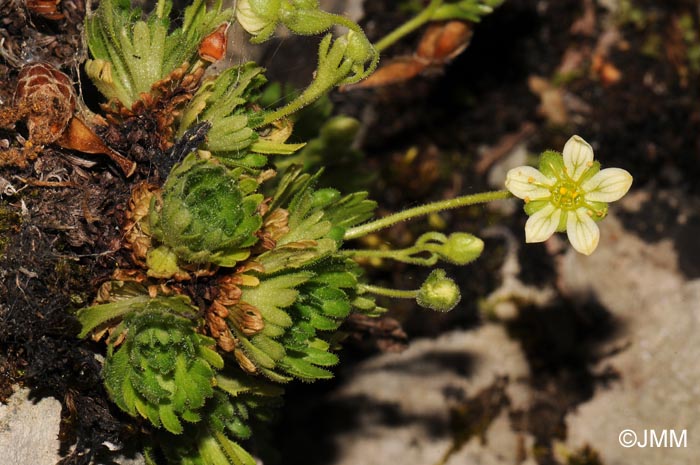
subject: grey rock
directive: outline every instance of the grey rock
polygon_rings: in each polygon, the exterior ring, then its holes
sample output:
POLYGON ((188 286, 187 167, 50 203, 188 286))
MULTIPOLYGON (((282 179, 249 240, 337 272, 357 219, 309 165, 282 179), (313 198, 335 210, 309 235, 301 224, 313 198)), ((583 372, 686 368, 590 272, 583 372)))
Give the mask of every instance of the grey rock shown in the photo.
MULTIPOLYGON (((508 375, 510 379, 506 392, 513 406, 525 405, 530 396, 525 381, 529 375, 528 365, 517 343, 509 339, 502 326, 489 324, 472 331, 453 331, 433 340, 414 340, 405 352, 398 354, 385 354, 369 360, 356 367, 347 376, 348 382, 334 394, 336 400, 363 398, 376 405, 390 405, 401 420, 387 424, 376 411, 360 411, 357 429, 336 434, 337 459, 331 465, 384 465, 388 463, 399 463, 403 465, 428 465, 440 463, 453 444, 449 429, 449 400, 444 392, 459 390, 468 398, 491 385, 498 376, 508 375)), ((485 445, 475 436, 444 463, 456 465, 466 463, 495 465, 516 463, 519 437, 513 432, 504 409, 485 433, 485 445)))
MULTIPOLYGON (((591 399, 567 417, 568 447, 577 448, 586 443, 593 445, 600 453, 605 464, 612 465, 634 464, 639 465, 685 465, 698 462, 697 440, 700 435, 700 364, 700 346, 697 342, 700 329, 700 280, 687 281, 678 268, 678 255, 671 240, 666 238, 654 243, 647 243, 625 230, 616 217, 612 216, 601 223, 601 240, 599 248, 591 257, 584 257, 572 251, 566 255, 559 269, 563 288, 574 297, 593 296, 608 309, 621 324, 619 334, 603 350, 615 354, 602 360, 597 368, 602 370, 609 366, 619 373, 620 380, 608 386, 599 386, 591 399), (659 437, 665 429, 669 440, 671 431, 679 438, 685 429, 687 433, 687 447, 624 447, 618 442, 621 431, 632 430, 643 444, 645 432, 648 436, 653 429, 659 437)), ((629 434, 623 439, 632 441, 629 434)))
MULTIPOLYGON (((59 454, 60 445, 58 438, 60 423, 61 405, 59 401, 51 397, 47 397, 36 401, 29 397, 29 390, 20 387, 10 398, 7 404, 0 404, 0 463, 10 465, 54 465, 62 458, 59 454)), ((117 454, 108 463, 117 463, 121 465, 145 465, 144 459, 139 453, 132 457, 122 457, 117 454)))
POLYGON ((58 436, 61 407, 60 402, 53 398, 45 398, 35 402, 28 398, 28 390, 20 388, 9 400, 5 405, 0 404, 0 456, 3 463, 17 465, 54 465, 60 458, 58 454, 59 445, 58 436))

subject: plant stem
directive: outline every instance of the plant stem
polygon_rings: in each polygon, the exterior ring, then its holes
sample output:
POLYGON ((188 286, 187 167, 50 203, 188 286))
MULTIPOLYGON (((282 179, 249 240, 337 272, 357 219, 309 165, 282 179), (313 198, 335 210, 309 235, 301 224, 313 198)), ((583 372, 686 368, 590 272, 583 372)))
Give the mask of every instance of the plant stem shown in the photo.
POLYGON ((158 0, 158 2, 156 8, 156 16, 160 19, 162 19, 165 11, 165 1, 163 0, 158 0))
POLYGON ((482 203, 509 198, 513 195, 505 190, 501 190, 468 195, 446 200, 434 202, 420 206, 401 211, 377 220, 354 227, 347 230, 344 236, 345 240, 355 239, 376 231, 386 228, 402 221, 436 212, 482 203))
POLYGON ((360 284, 358 287, 361 292, 367 292, 372 294, 390 297, 395 298, 400 298, 415 299, 418 294, 418 290, 400 290, 365 284, 360 284))
POLYGON ((377 51, 381 52, 395 43, 403 37, 417 29, 430 20, 434 11, 442 4, 442 0, 432 0, 430 4, 420 13, 391 32, 377 42, 374 46, 377 51))
POLYGON ((255 129, 263 127, 275 121, 285 117, 300 110, 314 101, 325 92, 333 86, 331 85, 327 85, 316 80, 315 80, 297 97, 292 102, 264 115, 263 120, 252 128, 255 129))
POLYGON ((343 254, 355 260, 359 258, 370 259, 390 259, 405 263, 423 266, 433 266, 438 260, 438 256, 428 249, 421 249, 417 247, 411 247, 411 248, 395 250, 372 250, 360 249, 340 250, 343 254), (413 256, 419 253, 427 254, 427 257, 413 256))

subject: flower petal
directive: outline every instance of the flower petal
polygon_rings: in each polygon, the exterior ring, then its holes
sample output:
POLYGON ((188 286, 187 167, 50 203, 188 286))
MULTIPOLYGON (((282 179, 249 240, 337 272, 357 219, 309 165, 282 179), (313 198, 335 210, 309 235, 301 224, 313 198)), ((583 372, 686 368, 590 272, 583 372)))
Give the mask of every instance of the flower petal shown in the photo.
POLYGON ((618 200, 625 195, 631 186, 633 179, 630 173, 623 169, 617 168, 608 168, 599 172, 589 180, 583 183, 582 187, 585 192, 585 198, 588 201, 603 202, 612 202, 618 200))
POLYGON ((505 184, 506 188, 515 196, 522 199, 535 200, 544 199, 550 197, 551 193, 545 186, 549 186, 554 183, 536 169, 529 166, 521 166, 511 169, 507 174, 505 184))
POLYGON ((594 156, 592 148, 584 139, 577 135, 573 135, 567 142, 564 147, 563 152, 564 165, 570 178, 574 181, 578 181, 585 171, 592 166, 594 156))
POLYGON ((562 210, 550 204, 532 215, 525 224, 526 242, 529 243, 542 242, 548 239, 556 230, 560 220, 562 210))
POLYGON ((567 223, 567 235, 574 249, 583 254, 590 255, 597 247, 599 242, 600 234, 599 228, 594 221, 589 215, 587 208, 581 208, 569 212, 567 223))

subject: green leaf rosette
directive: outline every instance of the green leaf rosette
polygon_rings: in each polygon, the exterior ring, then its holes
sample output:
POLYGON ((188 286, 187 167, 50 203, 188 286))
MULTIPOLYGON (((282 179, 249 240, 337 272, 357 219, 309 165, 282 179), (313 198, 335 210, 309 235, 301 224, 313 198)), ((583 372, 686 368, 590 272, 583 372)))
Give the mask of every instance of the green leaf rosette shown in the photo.
POLYGON ((173 306, 187 306, 181 298, 161 298, 148 300, 140 310, 128 314, 111 337, 103 373, 106 389, 115 403, 123 410, 133 416, 142 416, 158 427, 163 427, 172 433, 179 434, 183 431, 182 421, 195 422, 200 420, 200 410, 214 393, 215 369, 223 368, 223 360, 212 348, 215 344, 214 340, 196 333, 192 319, 173 313, 173 306))
POLYGON ((233 266, 250 255, 250 249, 258 240, 255 234, 261 227, 262 221, 258 208, 264 196, 256 192, 258 185, 257 179, 242 175, 242 169, 231 170, 211 160, 206 160, 191 152, 179 165, 173 168, 164 185, 161 199, 152 199, 149 221, 150 234, 162 245, 149 253, 147 260, 150 275, 156 277, 170 277, 178 271, 178 266, 190 264, 205 264, 210 263, 226 267, 233 266))

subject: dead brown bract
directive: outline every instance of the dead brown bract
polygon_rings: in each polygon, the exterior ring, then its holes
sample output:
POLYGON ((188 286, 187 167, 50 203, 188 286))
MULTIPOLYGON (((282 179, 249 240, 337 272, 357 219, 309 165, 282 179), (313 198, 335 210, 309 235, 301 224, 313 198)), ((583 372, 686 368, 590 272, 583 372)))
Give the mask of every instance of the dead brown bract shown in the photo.
POLYGON ((88 125, 75 114, 77 99, 72 83, 69 77, 49 63, 39 62, 24 66, 20 72, 11 105, 0 112, 0 127, 11 128, 16 122, 25 121, 28 131, 28 137, 21 148, 11 147, 0 152, 0 166, 6 165, 24 168, 40 154, 45 145, 52 144, 89 154, 104 154, 113 160, 128 177, 133 173, 136 167, 134 162, 127 159, 105 145, 88 125))
POLYGON ((461 21, 450 21, 430 24, 423 34, 414 54, 395 58, 391 60, 366 79, 356 84, 343 87, 346 90, 381 87, 407 81, 423 73, 433 73, 438 72, 465 50, 469 43, 472 35, 472 29, 469 23, 461 21))
POLYGON ((166 77, 152 85, 150 92, 140 94, 141 99, 134 103, 131 108, 127 108, 119 102, 114 100, 102 105, 102 109, 106 112, 108 123, 117 126, 122 125, 129 126, 131 121, 138 121, 144 118, 154 120, 156 129, 157 144, 161 150, 165 150, 173 146, 174 130, 174 124, 182 109, 192 98, 200 85, 205 68, 200 66, 190 71, 190 63, 184 63, 173 71, 166 77))

